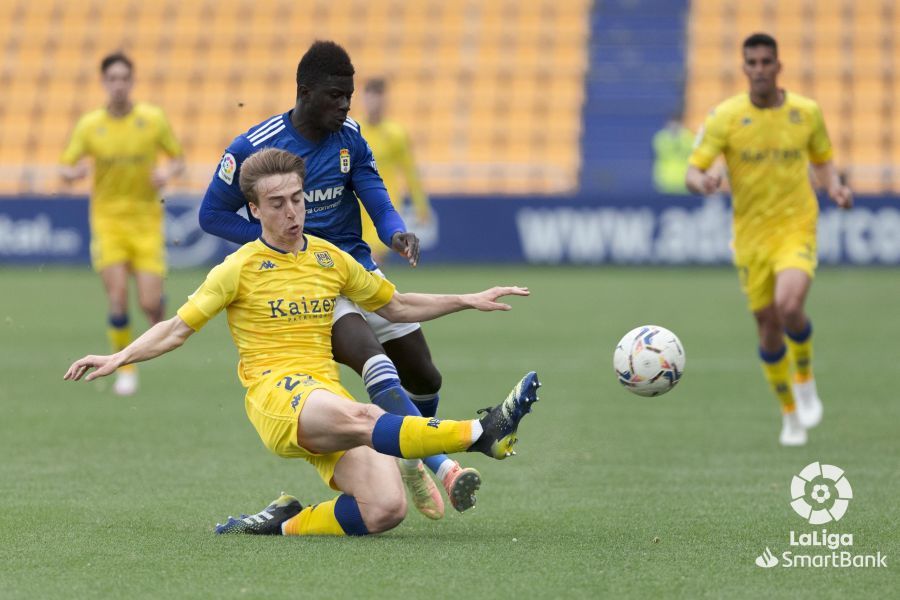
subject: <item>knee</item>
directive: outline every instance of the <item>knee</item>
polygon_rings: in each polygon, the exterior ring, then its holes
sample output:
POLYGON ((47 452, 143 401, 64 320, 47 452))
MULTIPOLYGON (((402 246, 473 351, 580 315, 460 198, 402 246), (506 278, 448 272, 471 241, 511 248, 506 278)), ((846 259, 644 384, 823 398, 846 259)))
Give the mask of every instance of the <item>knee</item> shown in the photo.
POLYGON ((362 514, 366 526, 370 533, 381 533, 392 529, 400 524, 405 518, 407 511, 407 502, 405 493, 401 485, 397 490, 385 491, 379 495, 378 500, 367 504, 362 514))
POLYGON ((772 311, 762 315, 757 315, 757 320, 758 332, 761 346, 768 350, 775 350, 783 344, 783 326, 777 313, 772 311))
POLYGON ((157 299, 148 300, 146 299, 140 299, 140 305, 141 309, 147 317, 150 322, 154 323, 159 322, 163 316, 163 306, 161 300, 157 299))
POLYGON ((401 382, 406 390, 413 394, 425 395, 438 393, 442 385, 442 375, 435 365, 430 360, 427 363, 414 370, 403 373, 401 377, 401 382))
POLYGON ((349 428, 356 430, 363 433, 370 433, 375 425, 378 419, 385 412, 377 406, 370 404, 353 403, 355 404, 347 411, 346 416, 347 421, 345 425, 349 428))
POLYGON ((804 320, 803 305, 800 299, 792 297, 788 297, 779 300, 776 304, 776 308, 781 321, 787 324, 793 324, 804 320))

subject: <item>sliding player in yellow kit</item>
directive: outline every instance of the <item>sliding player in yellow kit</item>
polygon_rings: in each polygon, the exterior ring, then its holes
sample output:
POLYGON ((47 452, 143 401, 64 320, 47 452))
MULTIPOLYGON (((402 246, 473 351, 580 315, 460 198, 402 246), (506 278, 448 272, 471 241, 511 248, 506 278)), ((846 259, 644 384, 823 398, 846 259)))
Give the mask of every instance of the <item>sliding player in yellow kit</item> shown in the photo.
MULTIPOLYGON (((128 311, 128 275, 132 272, 136 280, 139 304, 152 326, 164 317, 163 280, 165 273, 164 212, 159 191, 185 168, 181 149, 161 108, 144 103, 134 103, 130 97, 133 81, 133 64, 125 54, 115 53, 104 58, 101 63, 102 81, 108 96, 107 105, 81 117, 62 156, 61 176, 67 183, 86 177, 90 169, 85 158, 93 157, 94 183, 90 206, 91 256, 94 269, 100 273, 108 297, 109 313, 108 337, 114 351, 121 350, 131 341, 128 311), (165 167, 156 167, 160 150, 172 159, 165 167)), ((120 395, 132 395, 137 390, 137 375, 134 367, 124 367, 118 374, 113 390, 120 395)))
MULTIPOLYGON (((428 197, 423 188, 416 166, 408 133, 401 123, 385 117, 386 107, 386 83, 384 79, 372 79, 367 82, 364 89, 363 100, 365 111, 365 118, 359 120, 361 130, 365 132, 366 138, 389 196, 395 203, 395 208, 400 211, 403 198, 408 194, 415 210, 416 224, 419 228, 432 220, 432 212, 428 197)), ((364 208, 361 205, 362 237, 371 249, 373 259, 378 265, 388 256, 389 250, 379 238, 374 223, 364 208)))
POLYGON ((685 182, 693 193, 710 194, 717 190, 721 179, 708 172, 719 153, 725 156, 733 197, 734 259, 743 289, 758 326, 759 352, 767 382, 781 403, 783 416, 780 444, 788 446, 805 445, 808 429, 819 424, 823 413, 812 372, 812 324, 803 307, 817 266, 816 245, 817 201, 809 180, 809 164, 832 200, 843 209, 852 207, 852 192, 841 183, 832 162, 832 150, 820 108, 813 100, 779 88, 776 80, 781 68, 775 39, 765 34, 753 34, 743 42, 743 69, 751 90, 722 102, 709 116, 698 136, 685 182))
MULTIPOLYGON (((110 374, 123 365, 151 359, 178 347, 223 309, 227 311, 229 327, 240 357, 238 372, 246 391, 246 412, 268 450, 286 458, 303 458, 313 465, 327 485, 344 493, 335 499, 303 508, 295 497, 283 495, 258 514, 229 519, 217 532, 283 535, 362 535, 387 531, 401 522, 406 512, 406 495, 394 457, 420 458, 440 453, 479 451, 500 460, 512 454, 518 424, 537 399, 538 380, 535 372, 527 373, 503 402, 491 409, 479 420, 457 421, 389 414, 374 404, 357 404, 340 384, 330 342, 336 299, 342 295, 391 321, 420 322, 469 308, 483 311, 510 310, 510 306, 496 301, 504 295, 527 296, 527 288, 499 286, 477 294, 449 295, 399 293, 389 281, 364 269, 353 257, 324 240, 305 234, 304 161, 299 156, 274 147, 251 154, 242 164, 239 184, 253 215, 262 225, 262 237, 239 248, 210 272, 205 281, 171 319, 157 324, 122 351, 108 356, 87 356, 73 363, 63 378, 77 381, 92 369, 86 380, 110 374)), ((373 395, 396 394, 401 388, 397 378, 387 378, 373 395)))

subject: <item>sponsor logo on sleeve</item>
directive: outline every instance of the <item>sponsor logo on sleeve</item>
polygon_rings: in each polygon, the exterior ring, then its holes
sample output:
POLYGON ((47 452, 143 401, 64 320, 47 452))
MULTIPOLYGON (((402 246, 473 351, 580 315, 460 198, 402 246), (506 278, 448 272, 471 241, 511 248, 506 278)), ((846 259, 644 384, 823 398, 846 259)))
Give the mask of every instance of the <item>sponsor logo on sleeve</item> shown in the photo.
POLYGON ((234 176, 236 169, 236 161, 234 156, 230 153, 226 152, 222 158, 220 163, 220 167, 218 171, 217 176, 227 184, 230 185, 233 183, 234 176))

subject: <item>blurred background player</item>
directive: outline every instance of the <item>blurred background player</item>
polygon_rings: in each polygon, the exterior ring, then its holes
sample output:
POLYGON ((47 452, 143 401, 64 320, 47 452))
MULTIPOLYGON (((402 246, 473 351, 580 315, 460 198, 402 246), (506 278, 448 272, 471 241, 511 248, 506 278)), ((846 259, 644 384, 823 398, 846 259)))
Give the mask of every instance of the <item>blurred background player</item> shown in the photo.
MULTIPOLYGON (((428 197, 424 190, 414 159, 409 135, 403 125, 397 121, 385 118, 387 87, 385 79, 377 78, 368 81, 364 87, 363 102, 366 119, 358 121, 371 149, 388 194, 396 209, 402 213, 403 201, 408 194, 413 207, 417 226, 427 225, 431 220, 432 212, 428 197)), ((386 248, 379 238, 374 223, 366 211, 362 209, 362 238, 371 248, 373 259, 377 265, 387 257, 386 248)))
POLYGON ((807 440, 807 429, 819 424, 823 413, 812 372, 812 324, 803 307, 817 266, 816 235, 818 204, 808 176, 810 162, 819 184, 826 188, 830 198, 843 209, 852 207, 852 192, 840 181, 832 160, 832 149, 820 108, 815 101, 777 87, 777 77, 781 69, 776 42, 770 35, 756 33, 743 42, 743 69, 751 89, 721 103, 707 118, 690 161, 685 185, 694 193, 711 194, 719 188, 720 177, 706 172, 720 153, 725 155, 733 197, 734 259, 742 287, 758 325, 759 353, 766 379, 782 406, 783 420, 779 443, 788 446, 804 445, 807 440))
MULTIPOLYGON (((101 274, 109 305, 108 335, 113 351, 121 350, 131 342, 128 308, 128 274, 133 274, 136 282, 139 305, 152 326, 164 317, 163 279, 165 272, 164 212, 159 191, 184 169, 182 149, 160 107, 131 100, 134 71, 132 61, 123 53, 112 53, 101 61, 102 82, 108 97, 106 106, 89 112, 81 117, 62 156, 61 176, 67 184, 85 177, 90 171, 87 158, 93 158, 93 191, 90 204, 91 252, 93 268, 101 274), (160 150, 172 159, 164 168, 156 165, 160 150)), ((137 373, 132 365, 119 370, 114 387, 116 394, 129 395, 137 391, 137 373)))
MULTIPOLYGON (((201 227, 207 232, 240 244, 256 240, 262 231, 258 220, 252 215, 238 182, 241 164, 251 155, 270 146, 283 149, 305 158, 307 171, 304 189, 307 207, 306 228, 310 233, 333 243, 353 256, 366 269, 381 275, 361 234, 360 201, 374 222, 381 241, 406 257, 414 267, 418 262, 418 236, 406 231, 405 224, 393 206, 358 123, 348 116, 354 85, 354 69, 346 50, 332 41, 316 41, 306 52, 297 66, 295 106, 290 110, 267 119, 233 140, 225 152, 203 200, 199 215, 201 227), (244 207, 247 211, 247 220, 236 213, 244 207)), ((332 329, 332 343, 335 360, 354 369, 363 379, 372 402, 391 413, 402 414, 411 406, 423 416, 436 416, 441 378, 418 323, 394 323, 339 297, 332 329), (381 388, 395 381, 403 384, 392 387, 392 394, 380 394, 381 388)), ((455 509, 462 512, 475 505, 475 494, 481 483, 480 474, 443 454, 427 458, 425 462, 441 481, 455 509)), ((429 518, 438 519, 445 513, 442 497, 419 460, 400 461, 400 467, 417 509, 429 518)))

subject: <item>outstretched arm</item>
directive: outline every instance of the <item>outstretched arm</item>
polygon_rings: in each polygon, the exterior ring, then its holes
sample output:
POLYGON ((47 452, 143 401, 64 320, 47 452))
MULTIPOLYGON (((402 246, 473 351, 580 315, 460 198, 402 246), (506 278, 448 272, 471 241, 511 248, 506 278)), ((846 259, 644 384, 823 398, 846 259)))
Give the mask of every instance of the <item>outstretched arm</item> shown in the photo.
POLYGON ((467 309, 476 309, 482 311, 510 310, 512 306, 497 301, 498 298, 509 295, 524 296, 530 295, 528 288, 514 286, 510 287, 495 287, 476 294, 449 295, 410 293, 395 293, 389 303, 374 312, 388 320, 394 322, 418 322, 430 320, 455 312, 467 309))
POLYGON ((120 352, 112 355, 88 355, 78 360, 71 365, 64 376, 64 380, 78 381, 92 368, 97 369, 84 379, 88 381, 111 374, 119 367, 127 364, 149 360, 180 347, 194 331, 177 315, 170 319, 156 324, 120 352))

